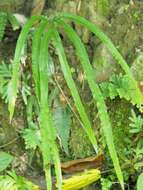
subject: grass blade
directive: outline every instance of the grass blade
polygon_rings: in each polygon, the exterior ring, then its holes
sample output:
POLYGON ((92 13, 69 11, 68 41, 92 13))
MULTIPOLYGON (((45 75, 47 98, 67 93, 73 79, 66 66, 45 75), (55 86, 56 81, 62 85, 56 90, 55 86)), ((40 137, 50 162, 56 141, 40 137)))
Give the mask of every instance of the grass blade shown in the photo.
POLYGON ((108 113, 107 114, 107 109, 104 101, 104 97, 103 97, 99 87, 96 83, 95 80, 92 67, 89 60, 87 52, 83 44, 78 36, 74 30, 69 25, 64 22, 61 21, 60 24, 62 24, 66 33, 68 37, 74 45, 76 49, 76 52, 80 60, 82 65, 87 79, 89 84, 89 86, 92 92, 93 98, 95 99, 97 106, 99 114, 100 119, 102 124, 104 134, 111 158, 112 158, 113 164, 118 178, 120 182, 123 189, 124 189, 124 185, 122 172, 120 167, 118 157, 115 149, 113 137, 112 129, 108 113))
POLYGON ((83 124, 84 129, 86 132, 96 152, 97 152, 98 148, 96 138, 92 129, 91 124, 88 118, 83 105, 80 98, 78 91, 72 77, 69 65, 68 64, 64 50, 60 37, 57 31, 55 29, 54 34, 54 44, 56 48, 59 58, 62 70, 63 73, 68 86, 70 90, 75 103, 76 107, 84 125, 83 124))

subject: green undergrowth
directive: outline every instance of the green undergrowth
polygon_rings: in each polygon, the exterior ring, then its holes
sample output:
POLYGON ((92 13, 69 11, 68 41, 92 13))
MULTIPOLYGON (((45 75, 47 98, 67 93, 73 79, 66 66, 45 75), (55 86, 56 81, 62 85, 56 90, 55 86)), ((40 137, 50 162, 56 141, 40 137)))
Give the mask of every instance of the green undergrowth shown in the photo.
MULTIPOLYGON (((10 114, 10 120, 12 123, 18 93, 22 93, 23 99, 25 104, 28 105, 27 95, 31 96, 33 99, 31 103, 31 109, 32 113, 35 112, 36 118, 31 113, 29 120, 29 128, 22 133, 28 149, 29 143, 34 148, 39 147, 42 153, 43 161, 43 168, 45 172, 47 190, 52 190, 52 164, 54 167, 58 190, 62 189, 62 177, 59 152, 57 144, 57 136, 60 136, 62 143, 64 140, 64 146, 62 145, 66 153, 68 154, 68 150, 67 141, 69 134, 69 130, 66 131, 66 135, 60 128, 60 135, 58 132, 59 129, 55 127, 54 117, 54 113, 51 108, 50 94, 49 89, 49 83, 50 79, 49 74, 49 66, 53 60, 49 50, 49 45, 51 45, 56 53, 59 61, 60 67, 74 102, 77 111, 81 121, 81 124, 96 154, 99 152, 99 140, 97 139, 96 130, 94 131, 92 127, 92 123, 89 118, 86 112, 86 108, 84 107, 75 83, 73 79, 71 69, 69 64, 67 58, 59 31, 62 28, 67 38, 70 40, 74 47, 77 56, 80 61, 92 94, 94 102, 97 107, 102 129, 102 136, 104 136, 115 171, 117 177, 122 189, 124 189, 124 180, 123 173, 120 166, 119 159, 116 149, 116 143, 114 142, 113 131, 113 124, 110 119, 110 115, 108 112, 105 102, 105 98, 102 87, 96 83, 93 69, 91 64, 85 47, 78 35, 66 21, 68 19, 77 24, 81 24, 88 29, 105 44, 125 73, 127 80, 123 81, 121 80, 125 78, 117 75, 117 80, 114 80, 117 84, 112 81, 110 85, 105 85, 109 91, 109 96, 113 98, 117 96, 124 97, 139 108, 141 108, 143 101, 142 95, 132 74, 126 62, 111 41, 98 27, 82 17, 66 13, 59 14, 50 18, 43 16, 34 16, 27 21, 20 34, 16 46, 14 58, 12 65, 12 72, 7 83, 6 97, 8 102, 8 107, 10 114), (24 79, 24 75, 21 70, 23 61, 23 53, 28 39, 31 34, 32 38, 32 63, 31 67, 32 71, 32 79, 35 83, 32 87, 32 95, 27 85, 22 91, 20 87, 20 77, 24 79), (124 91, 123 86, 127 87, 127 81, 130 81, 131 93, 127 94, 124 91), (122 86, 116 91, 116 85, 118 85, 118 79, 120 79, 119 84, 122 86), (64 135, 67 139, 62 138, 64 135), (34 142, 30 141, 35 138, 34 142), (36 109, 32 109, 34 105, 36 109), (123 82, 125 85, 121 85, 123 82)), ((70 114, 62 110, 57 110, 58 112, 55 118, 59 117, 64 128, 66 126, 65 122, 70 123, 70 114), (64 117, 66 117, 63 122, 59 116, 59 112, 64 117), (69 120, 65 121, 68 118, 69 116, 69 120)), ((1 37, 2 39, 5 25, 3 21, 1 29, 1 37)))

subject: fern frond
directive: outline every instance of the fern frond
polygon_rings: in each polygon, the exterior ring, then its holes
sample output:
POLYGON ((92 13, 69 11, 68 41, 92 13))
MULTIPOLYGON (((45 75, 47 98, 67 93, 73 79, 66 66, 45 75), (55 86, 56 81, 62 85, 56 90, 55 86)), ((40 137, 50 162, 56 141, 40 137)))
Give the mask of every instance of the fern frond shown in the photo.
POLYGON ((103 97, 99 87, 96 83, 95 80, 92 67, 89 60, 87 52, 83 44, 78 36, 73 29, 69 25, 64 22, 62 22, 62 24, 66 33, 68 37, 74 45, 76 49, 77 56, 78 56, 80 60, 85 73, 87 79, 89 84, 89 86, 98 109, 100 119, 102 124, 104 135, 106 139, 106 143, 107 143, 110 155, 112 159, 115 170, 118 178, 120 182, 122 187, 124 186, 123 177, 119 162, 117 154, 115 149, 113 137, 112 129, 108 113, 107 114, 107 109, 104 101, 104 97, 103 97))
POLYGON ((91 124, 85 111, 85 109, 83 105, 77 89, 74 81, 73 80, 70 68, 68 64, 67 60, 62 43, 59 35, 57 31, 55 29, 54 31, 54 44, 58 54, 61 66, 62 71, 64 75, 66 81, 71 93, 75 103, 75 105, 81 118, 83 123, 83 127, 87 134, 96 152, 98 151, 97 141, 91 126, 91 124))
POLYGON ((128 125, 131 127, 130 132, 131 133, 137 133, 142 132, 143 128, 143 118, 139 115, 137 116, 135 112, 132 110, 131 111, 131 117, 129 117, 129 120, 132 122, 128 125))
POLYGON ((140 107, 142 106, 143 102, 143 97, 140 90, 139 90, 138 86, 128 65, 124 59, 118 51, 110 39, 94 24, 90 22, 82 17, 75 15, 67 13, 62 13, 58 15, 56 19, 58 19, 57 20, 61 18, 70 19, 73 21, 77 22, 77 23, 82 25, 87 28, 99 38, 106 46, 113 56, 117 61, 117 62, 128 76, 130 80, 130 81, 134 87, 135 91, 134 92, 133 102, 136 102, 137 106, 140 107))
POLYGON ((23 129, 22 134, 22 136, 25 142, 26 148, 27 149, 34 149, 34 151, 37 147, 38 145, 40 148, 41 144, 41 136, 40 131, 34 123, 31 123, 31 126, 28 128, 23 129))
POLYGON ((40 100, 40 86, 39 82, 40 84, 39 68, 40 68, 39 63, 38 57, 39 57, 40 40, 41 38, 38 37, 41 36, 47 24, 47 21, 46 20, 42 20, 35 32, 33 37, 32 44, 32 71, 33 77, 35 84, 36 95, 38 100, 40 100))
POLYGON ((104 98, 111 97, 109 98, 113 99, 118 96, 122 99, 123 98, 127 100, 128 101, 129 101, 134 105, 137 103, 135 102, 134 101, 134 91, 136 90, 134 86, 131 82, 128 76, 129 75, 122 75, 121 73, 118 75, 113 74, 109 79, 109 81, 101 83, 99 86, 100 86, 102 93, 104 97, 104 98))
POLYGON ((22 54, 23 49, 31 27, 36 21, 41 19, 41 17, 39 16, 33 16, 25 25, 22 30, 18 39, 15 52, 13 67, 12 72, 12 78, 9 85, 9 94, 10 92, 9 103, 8 107, 10 114, 10 121, 11 121, 14 111, 16 98, 17 96, 18 88, 19 84, 20 68, 20 61, 22 54))
POLYGON ((39 63, 40 86, 40 128, 42 140, 42 150, 44 165, 45 173, 48 178, 46 179, 47 185, 47 189, 50 190, 52 187, 52 183, 50 169, 49 167, 51 163, 51 158, 52 158, 54 163, 58 189, 61 190, 62 186, 62 176, 61 171, 60 160, 58 150, 56 143, 56 131, 54 127, 53 121, 51 113, 49 106, 48 97, 48 65, 49 61, 48 54, 48 47, 53 31, 49 25, 48 32, 45 32, 41 38, 40 48, 39 63), (46 143, 49 142, 49 144, 46 143))

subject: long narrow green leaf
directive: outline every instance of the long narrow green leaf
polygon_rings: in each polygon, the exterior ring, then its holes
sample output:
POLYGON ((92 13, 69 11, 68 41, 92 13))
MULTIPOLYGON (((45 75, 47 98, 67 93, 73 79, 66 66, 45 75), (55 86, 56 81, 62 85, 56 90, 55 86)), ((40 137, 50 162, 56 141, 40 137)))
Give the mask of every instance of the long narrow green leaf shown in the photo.
POLYGON ((36 21, 41 19, 41 16, 33 16, 25 25, 22 30, 17 42, 15 53, 14 60, 13 64, 12 77, 11 81, 9 85, 9 94, 10 92, 9 99, 9 104, 8 108, 10 113, 10 119, 11 121, 14 111, 15 103, 17 95, 18 89, 19 80, 20 72, 20 60, 22 55, 22 51, 30 29, 35 22, 36 21))
POLYGON ((67 61, 63 46, 59 35, 57 31, 55 29, 54 33, 55 39, 54 37, 54 42, 59 58, 62 70, 63 73, 68 86, 70 90, 75 103, 77 109, 82 120, 84 125, 83 124, 84 129, 86 132, 96 152, 97 152, 98 148, 96 138, 92 129, 91 124, 88 118, 83 105, 77 89, 74 81, 73 80, 71 73, 70 68, 67 61))
POLYGON ((41 36, 47 24, 47 21, 46 20, 42 20, 34 34, 32 42, 32 68, 33 78, 35 83, 36 93, 37 99, 40 100, 40 86, 39 81, 40 83, 39 68, 39 59, 38 61, 39 55, 39 51, 41 38, 40 39, 39 36, 41 37, 41 36))
MULTIPOLYGON (((48 23, 42 22, 41 22, 35 33, 33 40, 32 49, 32 71, 33 77, 35 81, 35 92, 39 101, 39 102, 40 106, 40 130, 42 142, 41 145, 43 160, 43 167, 45 172, 46 182, 47 189, 50 190, 52 189, 52 185, 51 168, 51 158, 52 158, 50 146, 48 143, 51 139, 50 135, 49 126, 46 125, 49 125, 49 118, 47 121, 47 118, 49 115, 47 108, 48 108, 47 103, 47 91, 46 93, 46 97, 45 94, 43 94, 42 94, 42 89, 40 89, 41 86, 39 85, 43 85, 41 79, 41 84, 40 81, 40 76, 43 73, 38 69, 43 68, 44 63, 45 64, 47 64, 46 54, 43 54, 44 48, 46 48, 48 52, 47 45, 48 47, 49 34, 43 36, 43 32, 47 24, 48 23), (43 45, 43 42, 47 42, 45 43, 43 45), (44 95, 44 99, 43 96, 43 95, 44 95), (39 100, 44 100, 42 101, 39 100)), ((44 89, 48 91, 48 80, 47 80, 46 89, 44 89)), ((44 73, 46 72, 45 70, 44 73)), ((47 77, 45 78, 48 79, 47 77)), ((41 77, 42 80, 42 76, 41 77)))
POLYGON ((41 42, 39 60, 39 64, 40 84, 40 127, 42 139, 42 152, 43 156, 45 173, 46 175, 47 189, 50 190, 52 189, 52 183, 50 172, 50 165, 52 160, 50 159, 53 159, 55 168, 57 183, 58 189, 61 190, 62 184, 62 176, 61 171, 60 160, 58 150, 56 143, 56 131, 53 125, 53 121, 51 113, 49 106, 48 97, 48 65, 49 61, 48 52, 48 47, 52 34, 52 30, 53 29, 49 28, 47 33, 46 31, 42 38, 41 36, 41 42))
POLYGON ((109 117, 107 111, 106 104, 105 106, 104 98, 102 94, 98 85, 96 84, 94 76, 92 67, 89 60, 87 52, 83 44, 78 36, 74 30, 69 25, 64 22, 61 21, 60 24, 62 24, 64 28, 64 30, 71 41, 74 45, 76 49, 76 52, 78 56, 80 59, 82 65, 85 72, 85 74, 89 84, 89 86, 92 92, 92 94, 96 102, 99 114, 100 119, 102 124, 103 130, 106 140, 108 147, 113 163, 117 176, 120 182, 123 189, 124 189, 124 185, 122 172, 120 167, 119 162, 115 148, 113 138, 112 129, 109 117))
POLYGON ((61 18, 65 18, 70 19, 82 25, 87 28, 99 38, 106 46, 109 50, 113 56, 117 61, 117 62, 122 68, 129 77, 131 81, 131 82, 135 88, 134 95, 133 99, 134 98, 133 102, 136 102, 137 105, 140 106, 143 104, 143 97, 134 78, 131 71, 130 70, 128 65, 124 59, 118 51, 110 39, 94 24, 87 20, 82 17, 75 15, 67 13, 62 13, 57 16, 57 21, 61 16, 61 18))

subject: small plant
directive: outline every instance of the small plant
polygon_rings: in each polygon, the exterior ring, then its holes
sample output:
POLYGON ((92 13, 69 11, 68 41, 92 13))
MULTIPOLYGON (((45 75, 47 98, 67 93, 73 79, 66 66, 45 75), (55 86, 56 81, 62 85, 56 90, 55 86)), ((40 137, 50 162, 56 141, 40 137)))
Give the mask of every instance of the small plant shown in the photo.
MULTIPOLYGON (((134 98, 134 94, 135 88, 130 80, 131 79, 127 76, 129 75, 124 75, 120 73, 119 75, 115 74, 112 75, 109 79, 109 81, 105 82, 103 82, 99 85, 101 89, 103 95, 105 99, 109 97, 111 100, 116 98, 118 95, 120 99, 124 98, 125 99, 128 101, 129 101, 134 105, 136 105, 137 102, 136 101, 134 98)), ((140 110, 141 112, 141 108, 140 106, 140 110)))
POLYGON ((142 137, 143 129, 143 118, 139 115, 137 116, 135 112, 132 109, 131 117, 129 118, 131 122, 130 124, 131 130, 130 128, 130 133, 133 133, 131 134, 136 135, 135 142, 136 142, 136 146, 134 150, 135 155, 134 158, 134 167, 137 171, 140 168, 142 168, 142 163, 141 159, 142 161, 143 151, 143 135, 142 137))
POLYGON ((129 118, 131 122, 130 124, 131 130, 130 128, 130 133, 138 133, 143 131, 143 118, 139 115, 138 117, 132 109, 131 116, 130 118, 129 118))
POLYGON ((1 175, 0 178, 0 189, 3 190, 20 190, 18 189, 23 190, 39 190, 39 187, 34 184, 33 183, 28 181, 24 178, 20 176, 19 176, 14 172, 16 171, 14 171, 7 172, 7 175, 1 175))
MULTIPOLYGON (((89 120, 74 81, 73 80, 71 70, 66 57, 59 32, 59 28, 62 28, 69 39, 74 45, 76 53, 79 58, 86 76, 89 86, 98 109, 99 115, 103 129, 103 131, 112 161, 118 178, 123 190, 124 188, 124 183, 123 176, 114 144, 111 123, 100 87, 96 83, 94 79, 94 74, 86 49, 78 36, 71 26, 64 21, 67 19, 82 25, 88 29, 100 39, 104 43, 123 69, 131 83, 134 90, 134 93, 131 100, 139 107, 143 104, 143 98, 135 80, 134 79, 127 64, 110 40, 98 27, 81 17, 66 13, 64 14, 60 14, 50 18, 42 16, 34 16, 30 19, 28 21, 23 28, 17 42, 13 64, 12 73, 12 77, 8 87, 8 95, 10 118, 12 121, 18 90, 19 92, 19 79, 21 75, 20 68, 20 64, 24 47, 30 31, 33 26, 35 28, 32 40, 32 74, 35 84, 35 93, 39 109, 39 122, 41 138, 41 147, 43 158, 43 165, 45 172, 47 187, 48 190, 52 190, 51 164, 54 164, 58 190, 62 188, 62 179, 59 154, 56 142, 56 131, 54 127, 53 117, 51 111, 49 102, 48 81, 49 83, 48 68, 50 60, 48 49, 50 43, 52 43, 57 53, 63 74, 70 91, 83 124, 83 127, 93 146, 96 152, 98 152, 98 146, 96 138, 92 129, 90 120, 89 120)), ((29 140, 27 134, 34 135, 29 131, 25 131, 25 139, 29 140)))
POLYGON ((7 13, 3 12, 0 12, 0 43, 4 35, 6 26, 8 22, 10 23, 13 29, 14 30, 18 29, 20 26, 19 22, 17 20, 14 15, 7 13))

